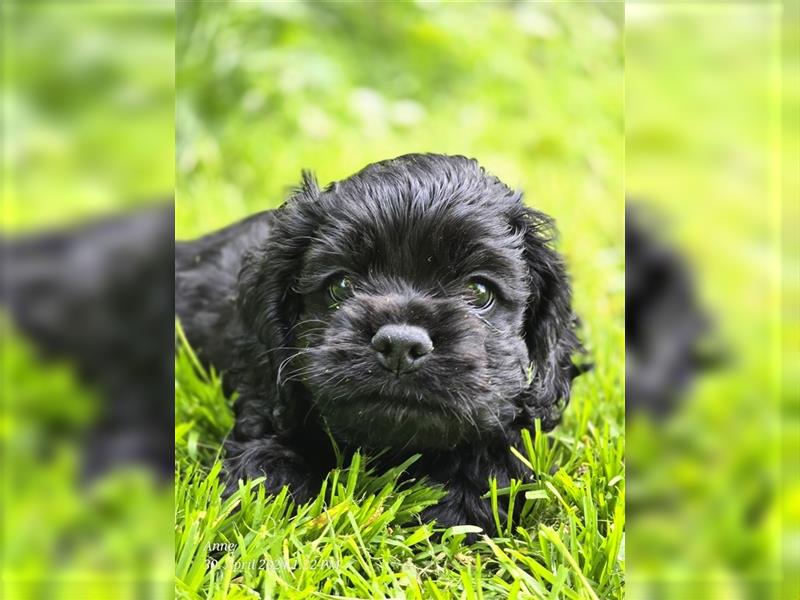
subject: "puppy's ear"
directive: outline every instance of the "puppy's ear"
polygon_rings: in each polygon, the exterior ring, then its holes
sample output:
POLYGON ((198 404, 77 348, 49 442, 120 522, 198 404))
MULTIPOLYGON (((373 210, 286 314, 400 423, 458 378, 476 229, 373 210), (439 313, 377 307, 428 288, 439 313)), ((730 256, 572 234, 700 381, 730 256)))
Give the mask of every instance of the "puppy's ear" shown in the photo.
POLYGON ((255 333, 261 341, 276 348, 292 324, 294 304, 297 297, 293 288, 294 281, 299 272, 309 237, 316 229, 318 224, 314 209, 320 190, 313 173, 303 170, 301 184, 283 205, 275 211, 268 237, 263 244, 245 255, 239 275, 238 286, 238 309, 243 323, 248 331, 255 333))
POLYGON ((582 349, 575 332, 577 319, 572 310, 571 299, 571 287, 562 258, 551 246, 556 233, 552 220, 544 214, 520 205, 512 224, 522 236, 528 275, 529 294, 524 319, 523 332, 529 355, 530 366, 528 387, 523 395, 523 414, 529 426, 536 418, 541 419, 543 431, 549 431, 557 425, 570 396, 571 381, 583 368, 572 363, 572 354, 582 349))
POLYGON ((312 173, 304 170, 302 183, 275 213, 267 240, 244 257, 238 280, 237 308, 245 333, 244 339, 237 351, 239 357, 235 371, 236 385, 240 398, 237 404, 237 422, 234 434, 237 439, 253 439, 270 432, 286 432, 293 428, 300 413, 304 414, 304 393, 299 385, 281 383, 281 369, 291 370, 292 355, 297 351, 292 331, 302 309, 301 298, 293 287, 302 267, 302 262, 308 241, 317 228, 320 218, 316 204, 320 189, 312 173))

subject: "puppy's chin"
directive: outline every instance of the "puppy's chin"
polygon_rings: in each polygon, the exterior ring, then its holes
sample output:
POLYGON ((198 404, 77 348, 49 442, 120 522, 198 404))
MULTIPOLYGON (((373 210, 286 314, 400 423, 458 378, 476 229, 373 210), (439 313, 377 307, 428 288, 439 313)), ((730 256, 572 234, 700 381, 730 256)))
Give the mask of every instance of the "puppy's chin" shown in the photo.
POLYGON ((404 394, 388 395, 385 390, 380 392, 345 395, 340 392, 332 397, 324 393, 312 395, 314 403, 336 439, 352 445, 377 450, 388 450, 392 452, 449 450, 465 443, 472 443, 479 439, 495 435, 502 435, 515 413, 510 404, 505 404, 506 411, 498 410, 503 403, 481 401, 484 396, 472 399, 460 395, 457 403, 453 397, 436 397, 430 394, 404 394))
POLYGON ((471 436, 477 438, 476 424, 473 419, 441 402, 431 402, 419 397, 375 396, 348 397, 347 402, 335 403, 322 398, 317 401, 325 420, 335 437, 350 444, 378 450, 388 449, 394 451, 446 450, 454 448, 471 436))

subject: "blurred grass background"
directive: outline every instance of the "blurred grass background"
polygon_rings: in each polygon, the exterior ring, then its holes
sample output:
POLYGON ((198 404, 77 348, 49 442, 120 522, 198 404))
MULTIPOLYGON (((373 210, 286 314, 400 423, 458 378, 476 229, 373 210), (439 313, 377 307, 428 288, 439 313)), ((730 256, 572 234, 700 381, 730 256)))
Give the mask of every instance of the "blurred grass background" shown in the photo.
POLYGON ((796 53, 781 50, 797 47, 798 23, 777 3, 634 4, 626 6, 626 190, 647 201, 662 223, 662 233, 689 258, 703 302, 714 318, 718 341, 730 357, 725 366, 703 377, 683 406, 667 423, 628 418, 626 455, 629 481, 628 582, 631 597, 796 598, 800 559, 797 468, 798 378, 796 357, 797 321, 796 311, 782 311, 782 298, 797 307, 797 255, 787 250, 797 244, 797 153, 791 151, 796 140, 799 91, 796 53))
MULTIPOLYGON (((565 255, 574 281, 575 303, 597 369, 576 382, 572 402, 558 435, 563 451, 557 476, 546 479, 556 492, 540 490, 554 514, 524 535, 517 530, 493 547, 464 548, 454 559, 460 545, 403 548, 403 541, 425 534, 393 522, 387 532, 375 535, 360 507, 335 527, 346 532, 339 539, 322 532, 305 539, 301 517, 292 527, 280 521, 244 540, 234 536, 249 531, 247 511, 229 517, 197 482, 216 468, 206 455, 217 446, 219 421, 231 418, 213 386, 203 388, 187 365, 177 367, 178 492, 181 500, 175 539, 182 561, 177 588, 186 596, 271 590, 285 595, 302 590, 359 596, 358 573, 377 571, 368 586, 376 596, 415 593, 407 577, 429 579, 423 595, 456 593, 467 576, 487 597, 509 592, 510 581, 520 578, 524 590, 591 598, 581 578, 609 597, 621 596, 623 555, 610 541, 623 530, 622 516, 613 510, 623 504, 622 466, 615 451, 623 442, 623 103, 622 5, 597 3, 233 3, 179 3, 177 17, 177 155, 176 238, 183 239, 204 234, 260 210, 280 205, 304 168, 315 170, 322 184, 348 176, 369 163, 411 152, 438 152, 471 156, 510 185, 525 190, 527 202, 554 217, 562 235, 558 247, 565 255), (251 556, 281 556, 276 540, 286 537, 296 560, 318 551, 340 556, 340 571, 260 571, 235 564, 251 556), (203 540, 239 542, 218 567, 199 574, 195 566, 207 556, 203 540), (575 555, 575 564, 562 556, 546 530, 550 525, 575 555), (349 544, 361 536, 369 549, 361 569, 349 544), (546 565, 558 578, 532 570, 535 562, 546 565), (206 517, 222 511, 214 526, 206 517)), ((282 511, 280 499, 263 510, 282 511)), ((331 517, 347 504, 330 507, 331 517)))
POLYGON ((345 177, 369 163, 408 152, 429 151, 473 155, 505 181, 528 190, 530 201, 563 221, 577 218, 585 229, 595 229, 608 246, 618 240, 622 149, 622 64, 619 7, 516 4, 496 5, 479 3, 462 6, 419 3, 332 4, 280 2, 254 5, 219 3, 180 4, 178 11, 177 66, 178 238, 201 234, 258 210, 280 204, 304 167, 314 169, 322 182, 345 177))
MULTIPOLYGON (((0 4, 2 20, 2 196, 0 232, 5 235, 70 227, 172 196, 174 183, 174 9, 169 3, 96 3, 26 2, 10 0, 0 4)), ((77 378, 73 365, 66 359, 44 361, 39 349, 15 332, 13 325, 4 314, 0 320, 0 472, 2 511, 0 534, 0 597, 9 599, 68 598, 160 598, 171 597, 173 496, 171 487, 144 469, 117 467, 91 482, 82 477, 89 431, 105 406, 102 396, 77 378)), ((89 341, 94 333, 87 328, 84 334, 89 341)))
POLYGON ((174 8, 168 3, 151 3, 139 7, 132 3, 70 3, 11 0, 2 4, 3 47, 2 82, 4 148, 2 169, 3 181, 2 227, 4 231, 21 231, 68 224, 137 206, 172 194, 174 177, 174 8))

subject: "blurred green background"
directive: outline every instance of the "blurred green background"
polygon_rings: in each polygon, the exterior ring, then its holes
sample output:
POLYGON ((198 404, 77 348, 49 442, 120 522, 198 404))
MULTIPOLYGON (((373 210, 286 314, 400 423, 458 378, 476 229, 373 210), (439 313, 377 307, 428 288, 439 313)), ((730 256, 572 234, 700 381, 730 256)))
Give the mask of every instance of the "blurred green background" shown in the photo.
POLYGON ((2 4, 3 59, 1 89, 3 104, 2 119, 4 138, 2 169, 3 182, 2 231, 21 231, 74 223, 172 195, 174 176, 174 9, 170 3, 155 2, 146 4, 97 2, 71 3, 10 0, 2 4))
MULTIPOLYGON (((168 3, 36 2, 10 0, 0 4, 2 35, 2 126, 3 130, 1 236, 67 227, 171 197, 174 178, 174 8, 168 3)), ((149 472, 135 468, 114 468, 92 482, 81 477, 88 437, 105 400, 76 376, 74 366, 66 359, 44 361, 40 351, 15 331, 4 313, 0 317, 0 469, 2 521, 0 527, 0 597, 17 600, 45 598, 164 598, 172 596, 172 526, 174 513, 172 489, 149 472)), ((1 268, 9 266, 3 254, 1 268)))
POLYGON ((776 3, 636 4, 626 6, 626 191, 647 201, 664 237, 688 257, 702 301, 716 324, 715 342, 729 357, 722 367, 702 377, 673 418, 664 423, 628 417, 626 456, 629 485, 627 555, 629 593, 634 597, 763 598, 796 598, 800 562, 797 461, 798 396, 797 345, 797 311, 782 311, 782 299, 796 307, 797 291, 797 236, 797 116, 800 112, 797 66, 798 21, 776 3))
MULTIPOLYGON (((619 6, 546 4, 312 3, 277 2, 260 4, 182 3, 178 6, 177 51, 177 234, 180 239, 203 233, 258 210, 279 205, 304 168, 314 169, 322 182, 345 177, 369 163, 409 152, 430 151, 474 156, 507 183, 526 189, 530 202, 555 216, 565 231, 574 227, 594 231, 603 246, 618 247, 621 229, 622 93, 621 10, 619 6)), ((565 235, 565 244, 580 250, 580 235, 565 235)))

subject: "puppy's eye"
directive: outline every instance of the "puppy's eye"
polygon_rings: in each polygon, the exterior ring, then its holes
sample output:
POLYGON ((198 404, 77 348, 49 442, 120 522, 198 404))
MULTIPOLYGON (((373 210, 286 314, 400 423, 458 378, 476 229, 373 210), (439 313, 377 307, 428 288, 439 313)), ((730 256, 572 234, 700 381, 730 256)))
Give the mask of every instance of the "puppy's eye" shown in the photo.
POLYGON ((342 275, 335 277, 328 287, 328 294, 335 305, 343 301, 352 295, 353 291, 352 281, 346 276, 342 275))
POLYGON ((468 294, 467 299, 470 304, 477 309, 482 311, 487 310, 494 304, 494 293, 486 283, 478 280, 473 280, 468 285, 468 294))

